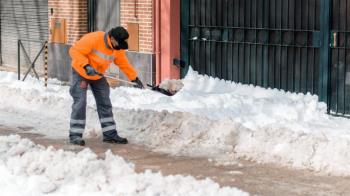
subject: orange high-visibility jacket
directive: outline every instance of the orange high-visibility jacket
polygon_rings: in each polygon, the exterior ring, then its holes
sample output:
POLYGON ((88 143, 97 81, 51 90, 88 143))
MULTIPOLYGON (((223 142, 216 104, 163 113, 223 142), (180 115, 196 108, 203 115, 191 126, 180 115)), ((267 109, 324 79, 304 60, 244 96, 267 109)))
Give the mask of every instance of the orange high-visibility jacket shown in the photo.
POLYGON ((85 65, 89 64, 98 72, 103 74, 108 68, 113 63, 119 67, 126 75, 130 80, 136 79, 137 73, 133 67, 129 63, 127 58, 125 54, 126 50, 113 50, 110 39, 107 33, 101 31, 97 31, 85 35, 70 48, 69 52, 72 59, 72 68, 80 74, 83 77, 90 80, 97 80, 101 78, 101 76, 88 76, 85 71, 84 68, 85 65))

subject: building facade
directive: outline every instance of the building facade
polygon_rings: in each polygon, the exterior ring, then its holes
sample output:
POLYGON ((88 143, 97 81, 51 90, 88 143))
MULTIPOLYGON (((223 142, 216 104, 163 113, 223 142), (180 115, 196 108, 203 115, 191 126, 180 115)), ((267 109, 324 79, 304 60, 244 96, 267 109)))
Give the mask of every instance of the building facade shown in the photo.
MULTIPOLYGON (((40 43, 31 41, 48 41, 49 58, 48 63, 49 71, 49 75, 64 81, 68 81, 70 76, 71 62, 68 52, 70 47, 85 34, 92 31, 107 31, 112 28, 120 25, 128 29, 130 34, 129 43, 130 47, 127 53, 130 62, 137 70, 142 81, 151 84, 159 83, 161 80, 180 77, 180 72, 178 66, 173 65, 173 59, 179 58, 180 52, 180 0, 162 0, 48 0, 29 0, 24 2, 17 0, 3 0, 1 4, 1 65, 10 66, 17 66, 18 57, 18 40, 24 40, 28 39, 28 43, 24 43, 24 47, 29 52, 29 56, 32 60, 40 50, 40 43)), ((112 75, 116 75, 121 78, 126 78, 117 68, 111 67, 108 72, 112 75)), ((25 61, 26 57, 20 54, 22 60, 24 64, 31 63, 25 61)), ((36 63, 42 64, 41 56, 36 63)))

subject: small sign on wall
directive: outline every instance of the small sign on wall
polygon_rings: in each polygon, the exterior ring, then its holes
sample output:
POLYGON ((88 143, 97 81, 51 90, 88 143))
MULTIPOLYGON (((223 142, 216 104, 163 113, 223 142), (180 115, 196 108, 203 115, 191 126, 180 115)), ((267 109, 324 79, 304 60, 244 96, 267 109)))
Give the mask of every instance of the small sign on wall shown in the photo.
POLYGON ((127 23, 127 27, 129 34, 128 44, 129 48, 128 50, 131 51, 139 51, 139 24, 137 23, 127 23))
POLYGON ((66 21, 65 19, 57 18, 51 18, 50 27, 51 42, 54 43, 66 43, 66 21))

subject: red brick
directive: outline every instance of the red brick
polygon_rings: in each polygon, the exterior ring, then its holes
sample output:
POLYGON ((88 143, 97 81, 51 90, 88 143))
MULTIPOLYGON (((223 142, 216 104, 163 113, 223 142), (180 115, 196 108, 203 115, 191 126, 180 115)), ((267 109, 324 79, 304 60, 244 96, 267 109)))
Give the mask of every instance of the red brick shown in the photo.
MULTIPOLYGON (((127 27, 127 23, 139 23, 140 52, 152 52, 153 48, 153 18, 152 14, 153 10, 153 0, 138 0, 135 11, 135 0, 121 0, 120 3, 120 22, 122 26, 127 27)), ((88 19, 87 0, 48 0, 49 9, 54 8, 54 12, 52 17, 49 10, 49 18, 65 18, 67 22, 67 44, 72 44, 79 39, 83 35, 87 32, 88 23, 88 19)))

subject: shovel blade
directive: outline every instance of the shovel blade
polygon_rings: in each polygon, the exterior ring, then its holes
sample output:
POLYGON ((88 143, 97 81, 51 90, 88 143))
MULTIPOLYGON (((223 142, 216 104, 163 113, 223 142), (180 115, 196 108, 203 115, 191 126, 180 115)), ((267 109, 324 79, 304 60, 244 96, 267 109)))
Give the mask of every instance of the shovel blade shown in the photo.
POLYGON ((147 84, 147 86, 151 87, 151 90, 161 93, 168 96, 173 96, 176 92, 174 93, 167 90, 159 87, 159 86, 147 84))

